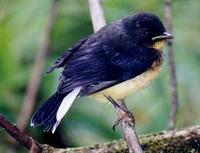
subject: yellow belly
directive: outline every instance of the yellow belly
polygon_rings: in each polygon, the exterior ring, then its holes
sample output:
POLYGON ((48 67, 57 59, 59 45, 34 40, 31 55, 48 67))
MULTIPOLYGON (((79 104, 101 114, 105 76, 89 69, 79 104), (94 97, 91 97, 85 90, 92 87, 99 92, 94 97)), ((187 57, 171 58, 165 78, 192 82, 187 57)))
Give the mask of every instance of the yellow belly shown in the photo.
POLYGON ((105 96, 103 95, 110 96, 115 100, 120 99, 122 99, 131 94, 133 94, 144 88, 146 86, 153 80, 156 78, 160 70, 160 67, 157 67, 159 68, 149 70, 134 78, 116 85, 109 88, 101 91, 97 93, 91 95, 91 96, 99 101, 105 102, 106 100, 105 96))

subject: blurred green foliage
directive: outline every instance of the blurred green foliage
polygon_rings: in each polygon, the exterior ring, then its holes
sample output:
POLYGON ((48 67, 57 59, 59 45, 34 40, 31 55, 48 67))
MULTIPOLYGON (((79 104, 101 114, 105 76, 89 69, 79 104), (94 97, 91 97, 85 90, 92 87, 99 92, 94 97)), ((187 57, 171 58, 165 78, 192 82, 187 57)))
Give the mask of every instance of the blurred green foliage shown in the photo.
MULTIPOLYGON (((8 0, 0 0, 0 112, 10 120, 15 123, 17 115, 19 114, 22 104, 28 81, 29 81, 33 66, 35 57, 40 48, 47 22, 51 0, 18 0, 14 1, 8 0)), ((180 101, 176 127, 181 127, 200 123, 200 67, 199 69, 200 61, 200 12, 200 0, 173 0, 173 7, 174 43, 176 69, 177 67, 178 87, 179 99, 180 101)), ((76 146, 100 143, 111 140, 121 138, 120 130, 113 132, 111 128, 115 120, 115 112, 112 105, 96 103, 93 99, 85 98, 80 98, 73 106, 62 122, 57 133, 58 137, 54 139, 50 134, 44 134, 40 128, 33 128, 27 125, 27 133, 29 133, 41 143, 50 143, 55 145, 55 140, 61 140, 57 146, 76 146)), ((168 115, 170 108, 170 80, 167 61, 167 56, 165 56, 165 62, 159 78, 148 87, 136 95, 127 98, 129 109, 135 113, 137 131, 142 134, 166 129, 168 115)), ((93 32, 87 2, 86 0, 59 0, 59 11, 51 39, 51 45, 49 54, 44 71, 69 47, 81 38, 90 34, 93 32)), ((104 0, 103 5, 106 18, 108 23, 139 11, 148 11, 157 14, 164 22, 164 4, 162 0, 150 0, 146 1, 136 0, 104 0)), ((59 71, 47 75, 43 75, 36 104, 38 105, 51 95, 56 88, 58 83, 59 71)), ((8 136, 0 128, 0 152, 5 152, 10 147, 6 142, 8 136)))

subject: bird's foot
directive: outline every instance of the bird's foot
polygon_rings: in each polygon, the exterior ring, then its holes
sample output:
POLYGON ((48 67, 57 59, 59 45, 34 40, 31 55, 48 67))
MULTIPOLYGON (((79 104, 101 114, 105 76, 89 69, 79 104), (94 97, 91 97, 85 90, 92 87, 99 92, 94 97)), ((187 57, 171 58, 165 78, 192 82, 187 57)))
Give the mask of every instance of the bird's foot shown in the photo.
POLYGON ((111 96, 105 96, 114 106, 116 108, 120 109, 122 113, 119 114, 121 114, 119 118, 115 121, 115 123, 112 128, 114 132, 116 128, 123 119, 126 118, 131 119, 131 120, 133 124, 134 127, 135 123, 135 119, 133 115, 127 108, 122 106, 115 101, 111 96))

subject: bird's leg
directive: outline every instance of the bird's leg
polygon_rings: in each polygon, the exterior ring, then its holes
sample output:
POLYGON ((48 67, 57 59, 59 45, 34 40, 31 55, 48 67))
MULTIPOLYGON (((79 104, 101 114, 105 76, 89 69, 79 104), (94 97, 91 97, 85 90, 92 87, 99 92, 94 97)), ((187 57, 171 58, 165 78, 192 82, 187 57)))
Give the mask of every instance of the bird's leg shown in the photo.
POLYGON ((127 111, 119 105, 111 96, 104 96, 115 106, 113 107, 118 107, 119 108, 125 112, 127 111))
POLYGON ((135 120, 133 115, 127 108, 122 106, 115 101, 111 96, 105 96, 114 106, 115 108, 119 108, 122 112, 120 117, 116 120, 114 125, 113 126, 113 131, 115 131, 116 126, 118 126, 120 122, 121 122, 124 117, 129 116, 127 117, 132 119, 132 123, 135 124, 135 120))

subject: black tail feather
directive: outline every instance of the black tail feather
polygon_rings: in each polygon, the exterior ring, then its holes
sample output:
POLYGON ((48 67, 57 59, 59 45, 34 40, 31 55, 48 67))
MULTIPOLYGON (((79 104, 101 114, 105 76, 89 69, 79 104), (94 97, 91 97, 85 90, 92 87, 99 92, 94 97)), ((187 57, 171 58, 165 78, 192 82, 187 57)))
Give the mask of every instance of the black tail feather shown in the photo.
POLYGON ((49 132, 53 127, 56 122, 56 114, 59 107, 61 103, 65 96, 65 95, 57 93, 56 93, 50 97, 45 103, 40 106, 38 110, 34 113, 32 118, 31 121, 31 125, 34 126, 42 126, 44 131, 47 132, 49 132))

